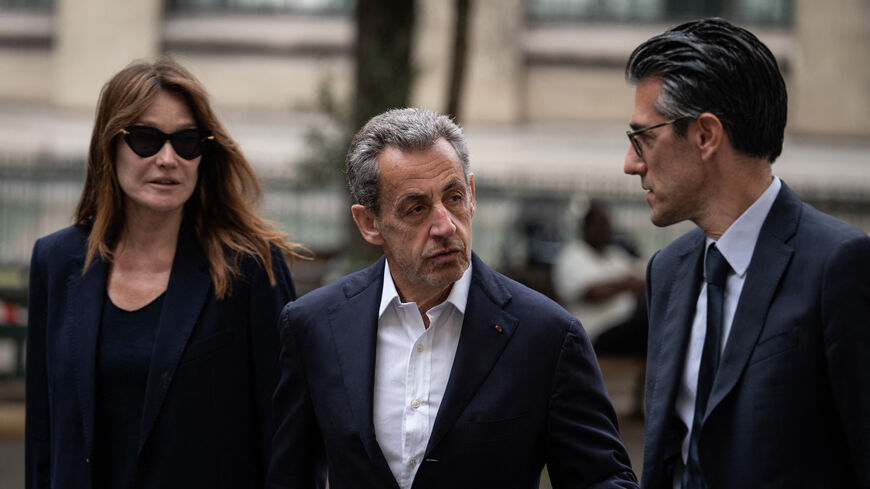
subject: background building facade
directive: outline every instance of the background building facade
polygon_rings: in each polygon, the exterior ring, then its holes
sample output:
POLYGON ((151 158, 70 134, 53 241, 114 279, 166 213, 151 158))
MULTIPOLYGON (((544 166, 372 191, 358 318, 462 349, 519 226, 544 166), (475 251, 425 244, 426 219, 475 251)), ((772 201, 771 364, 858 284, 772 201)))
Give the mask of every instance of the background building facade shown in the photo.
MULTIPOLYGON (((789 92, 789 120, 783 154, 773 168, 802 198, 870 233, 870 1, 853 0, 470 0, 467 59, 459 113, 467 135, 478 188, 473 247, 487 262, 538 289, 549 293, 548 267, 560 245, 574 234, 576 219, 591 198, 608 202, 616 230, 645 257, 693 225, 688 223, 663 229, 653 227, 638 179, 622 174, 623 158, 629 146, 624 134, 632 110, 634 89, 623 81, 624 64, 633 47, 685 19, 717 14, 749 28, 770 46, 782 66, 789 92)), ((339 169, 326 169, 338 178, 316 181, 306 177, 306 161, 329 148, 337 117, 346 112, 353 94, 355 28, 350 0, 0 0, 0 316, 0 376, 20 377, 20 347, 26 322, 26 272, 34 240, 69 224, 83 182, 86 153, 100 87, 131 60, 169 53, 188 66, 210 91, 219 114, 261 175, 267 190, 263 212, 294 237, 314 250, 321 259, 298 265, 293 274, 301 293, 359 265, 341 259, 347 252, 349 211, 339 169)), ((411 104, 442 111, 446 110, 456 12, 454 1, 416 0, 411 104)), ((0 487, 19 487, 22 483, 22 385, 0 382, 0 487)), ((623 425, 635 467, 640 467, 640 426, 623 425)))
MULTIPOLYGON (((636 239, 645 256, 691 225, 661 230, 650 225, 639 182, 622 174, 622 161, 628 146, 623 134, 633 105, 633 88, 623 81, 624 60, 638 43, 687 18, 719 14, 750 28, 771 47, 781 64, 789 90, 790 110, 784 153, 773 169, 806 199, 870 232, 870 172, 866 168, 870 137, 870 3, 851 0, 832 0, 823 4, 806 0, 471 0, 467 60, 459 114, 467 132, 483 208, 476 226, 475 246, 484 257, 506 269, 521 267, 552 245, 571 236, 573 219, 588 198, 605 199, 614 205, 616 226, 636 239)), ((132 60, 170 53, 190 68, 210 91, 219 112, 267 184, 266 213, 298 238, 326 256, 340 253, 346 236, 346 207, 341 186, 307 181, 300 169, 305 157, 321 149, 311 139, 329 131, 331 110, 340 112, 353 96, 355 26, 352 0, 142 0, 134 3, 111 0, 0 0, 0 191, 0 267, 26 267, 33 239, 66 225, 79 192, 94 108, 103 82, 132 60)), ((452 1, 418 0, 414 31, 412 104, 445 112, 456 10, 452 1)))

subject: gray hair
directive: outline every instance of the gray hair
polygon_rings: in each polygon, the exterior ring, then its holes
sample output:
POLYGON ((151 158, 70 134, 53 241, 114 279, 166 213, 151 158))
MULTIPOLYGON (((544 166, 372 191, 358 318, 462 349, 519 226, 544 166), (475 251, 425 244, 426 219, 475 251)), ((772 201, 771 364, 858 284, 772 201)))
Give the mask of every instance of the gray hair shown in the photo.
POLYGON ((349 190, 354 204, 359 204, 379 215, 379 180, 378 157, 386 147, 391 146, 403 151, 425 150, 433 146, 439 138, 443 138, 451 144, 460 159, 465 177, 467 182, 469 177, 469 155, 466 142, 461 128, 448 117, 429 110, 417 108, 403 108, 388 111, 372 118, 365 125, 353 138, 346 159, 346 170, 349 190))

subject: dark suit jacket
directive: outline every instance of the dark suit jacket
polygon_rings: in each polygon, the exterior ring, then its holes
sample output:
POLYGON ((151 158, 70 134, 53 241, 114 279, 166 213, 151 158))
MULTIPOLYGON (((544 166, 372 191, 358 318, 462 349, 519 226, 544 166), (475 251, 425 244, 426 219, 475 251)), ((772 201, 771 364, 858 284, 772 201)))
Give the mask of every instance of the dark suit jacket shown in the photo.
MULTIPOLYGON (((424 459, 416 475, 413 488, 536 488, 545 462, 555 487, 636 488, 628 457, 617 432, 617 423, 589 342, 578 321, 549 299, 496 273, 473 255, 472 281, 455 360, 424 459)), ((384 258, 370 267, 311 293, 283 309, 280 321, 282 376, 274 398, 279 428, 275 436, 268 488, 322 488, 328 462, 330 489, 363 488, 399 488, 375 438, 372 411, 378 312, 383 283, 384 258)))
MULTIPOLYGON (((870 487, 870 236, 804 204, 784 184, 763 225, 747 273, 730 334, 712 390, 699 439, 701 464, 710 488, 807 488, 870 487)), ((646 387, 646 433, 643 484, 647 489, 670 489, 673 464, 678 462, 683 423, 677 420, 674 407, 701 280, 705 233, 696 228, 654 256, 648 265, 647 286, 650 314, 650 333, 646 387)))
MULTIPOLYGON (((143 488, 262 488, 274 424, 271 395, 279 377, 277 331, 275 327, 281 307, 295 295, 289 271, 279 252, 272 253, 277 285, 271 288, 264 270, 251 258, 242 260, 242 278, 234 280, 231 298, 216 299, 204 255, 191 231, 183 226, 163 304, 148 377, 140 430, 137 486, 143 488)), ((108 264, 99 259, 82 275, 88 229, 73 226, 38 240, 34 248, 31 270, 27 350, 26 484, 28 488, 90 488, 93 461, 96 342, 106 290, 108 264)))

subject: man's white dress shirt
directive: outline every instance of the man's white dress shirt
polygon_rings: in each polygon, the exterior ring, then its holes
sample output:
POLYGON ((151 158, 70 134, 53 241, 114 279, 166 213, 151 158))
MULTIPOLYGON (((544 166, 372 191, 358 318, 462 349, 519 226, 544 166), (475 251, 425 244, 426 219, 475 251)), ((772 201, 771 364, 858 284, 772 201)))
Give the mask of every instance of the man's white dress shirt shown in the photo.
POLYGON ((560 252, 553 267, 553 286, 561 302, 571 314, 582 322, 585 331, 593 343, 605 331, 629 319, 634 313, 638 302, 637 297, 632 291, 623 291, 605 300, 594 302, 580 300, 580 295, 586 292, 593 285, 621 278, 630 275, 642 277, 644 264, 639 260, 617 245, 609 244, 599 252, 581 239, 566 244, 560 252))
MULTIPOLYGON (((782 184, 779 178, 774 176, 773 181, 761 195, 722 235, 717 242, 707 237, 705 244, 704 264, 706 261, 706 251, 714 241, 718 249, 731 267, 727 277, 724 297, 720 354, 724 352, 731 329, 740 294, 745 283, 746 275, 761 228, 780 190, 782 184)), ((702 281, 702 287, 697 300, 688 348, 676 402, 676 414, 689 429, 682 441, 682 459, 684 467, 687 460, 694 415, 699 368, 706 334, 707 312, 707 292, 706 281, 702 281)), ((677 469, 674 475, 674 489, 681 489, 682 470, 677 469)))
POLYGON ((465 271, 461 278, 454 283, 447 299, 427 312, 430 324, 426 329, 416 303, 401 303, 387 262, 385 266, 383 289, 379 313, 376 353, 373 411, 375 434, 379 445, 400 488, 410 488, 424 455, 437 413, 445 392, 459 340, 471 281, 471 264, 465 271))

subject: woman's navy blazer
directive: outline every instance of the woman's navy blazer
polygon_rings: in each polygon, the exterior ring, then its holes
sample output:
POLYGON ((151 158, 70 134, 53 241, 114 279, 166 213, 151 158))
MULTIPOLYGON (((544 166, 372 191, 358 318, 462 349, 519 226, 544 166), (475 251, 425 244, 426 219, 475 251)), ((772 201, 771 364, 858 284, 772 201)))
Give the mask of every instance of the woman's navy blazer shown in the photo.
MULTIPOLYGON (((136 488, 262 488, 269 456, 269 448, 275 425, 271 397, 279 376, 276 319, 283 305, 296 297, 291 275, 279 251, 273 250, 273 269, 277 283, 271 287, 264 269, 251 257, 240 259, 241 275, 232 282, 232 295, 222 300, 216 298, 205 257, 190 227, 183 224, 159 321, 148 375, 139 436, 136 488)), ((31 265, 27 349, 26 440, 26 488, 91 488, 94 449, 95 369, 97 337, 106 291, 108 263, 99 258, 82 274, 89 229, 74 225, 36 241, 31 265)))

